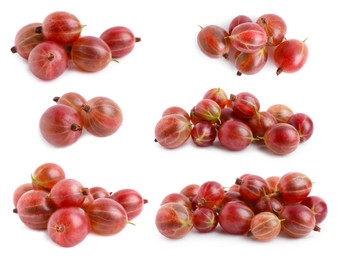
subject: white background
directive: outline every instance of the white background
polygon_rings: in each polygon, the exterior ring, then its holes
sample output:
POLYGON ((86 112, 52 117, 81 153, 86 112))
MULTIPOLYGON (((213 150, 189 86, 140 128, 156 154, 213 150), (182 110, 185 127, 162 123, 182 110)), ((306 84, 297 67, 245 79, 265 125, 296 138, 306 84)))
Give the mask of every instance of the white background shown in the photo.
POLYGON ((0 257, 24 255, 27 259, 58 259, 65 256, 69 259, 117 258, 132 259, 182 259, 225 258, 277 259, 320 258, 326 253, 337 253, 332 242, 337 240, 339 215, 337 188, 338 170, 336 149, 338 145, 337 98, 336 90, 338 70, 337 66, 338 52, 337 16, 333 1, 266 1, 262 0, 224 1, 68 1, 19 1, 2 3, 0 20, 2 27, 0 46, 1 85, 0 90, 2 105, 0 136, 1 140, 0 188, 1 244, 0 257), (295 239, 280 237, 265 244, 245 237, 224 234, 217 232, 202 234, 193 231, 181 240, 168 240, 156 230, 155 216, 162 198, 169 193, 179 191, 188 184, 215 180, 226 186, 232 185, 237 177, 245 173, 251 173, 267 177, 273 175, 280 176, 291 171, 299 171, 308 175, 314 183, 311 194, 323 197, 327 202, 329 209, 328 217, 321 225, 321 233, 313 232, 305 238, 295 239), (207 90, 215 87, 223 88, 229 95, 247 91, 257 96, 263 110, 276 103, 286 104, 296 112, 306 113, 313 119, 315 127, 313 137, 288 156, 277 156, 258 149, 252 145, 242 152, 232 152, 221 149, 216 146, 202 149, 195 146, 190 140, 180 148, 168 151, 154 141, 154 128, 164 109, 175 104, 189 110, 199 101, 207 90), (62 248, 50 241, 46 232, 32 231, 22 224, 17 215, 13 213, 12 194, 17 186, 30 180, 30 174, 41 164, 54 161, 64 168, 67 177, 79 180, 86 186, 102 186, 111 191, 126 188, 137 189, 148 201, 141 215, 133 220, 135 226, 129 225, 119 234, 107 238, 91 234, 80 244, 71 248, 62 248), (82 35, 98 36, 107 28, 120 25, 130 28, 141 40, 130 54, 97 73, 84 73, 70 69, 53 81, 45 82, 36 78, 30 73, 27 63, 21 57, 10 52, 17 31, 23 26, 32 22, 41 22, 48 13, 59 10, 67 11, 76 15, 85 26, 82 35), (227 28, 232 18, 240 14, 248 15, 254 20, 264 13, 277 13, 287 22, 287 38, 307 39, 309 58, 305 66, 297 73, 276 75, 272 60, 257 75, 237 77, 235 68, 225 60, 213 60, 203 55, 198 48, 196 38, 201 26, 216 24, 227 28), (116 101, 123 111, 124 118, 123 125, 114 135, 104 138, 97 138, 86 133, 73 145, 65 148, 55 148, 46 143, 40 135, 38 124, 41 114, 54 103, 53 98, 72 91, 77 92, 87 99, 101 95, 109 97, 116 101))

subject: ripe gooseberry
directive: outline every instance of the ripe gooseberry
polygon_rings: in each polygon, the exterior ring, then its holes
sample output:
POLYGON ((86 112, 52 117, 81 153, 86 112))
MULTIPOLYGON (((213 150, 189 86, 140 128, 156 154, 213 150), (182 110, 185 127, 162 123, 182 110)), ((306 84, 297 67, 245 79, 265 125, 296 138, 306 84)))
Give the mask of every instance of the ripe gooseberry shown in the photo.
POLYGON ((289 107, 283 104, 273 104, 275 105, 271 105, 267 110, 267 112, 271 113, 276 119, 278 123, 287 123, 290 117, 294 114, 293 110, 289 107))
POLYGON ((53 102, 54 101, 58 104, 62 104, 67 105, 71 107, 77 111, 79 113, 81 113, 82 107, 87 102, 85 98, 81 95, 75 92, 68 92, 59 97, 57 96, 53 98, 53 102))
POLYGON ((229 102, 228 99, 226 92, 223 89, 219 88, 212 88, 208 90, 204 93, 203 99, 211 99, 215 101, 219 106, 221 109, 227 106, 228 102, 229 102))
POLYGON ((187 111, 183 108, 178 106, 172 106, 167 108, 163 111, 162 116, 165 116, 171 114, 180 114, 184 116, 187 120, 190 120, 190 116, 187 111))
POLYGON ((89 189, 85 187, 78 181, 74 179, 67 178, 57 182, 52 188, 49 193, 49 197, 54 204, 59 208, 64 207, 80 207, 85 199, 85 198, 89 193, 89 189))
POLYGON ((218 103, 215 101, 211 99, 207 98, 204 98, 198 102, 195 106, 194 109, 194 113, 196 117, 200 120, 202 120, 207 121, 212 123, 215 122, 220 122, 221 109, 218 103))
POLYGON ((234 234, 246 234, 250 229, 252 219, 255 215, 251 208, 242 202, 236 201, 230 201, 223 206, 220 210, 218 217, 220 226, 221 226, 223 231, 227 233, 234 234))
POLYGON ((229 150, 235 151, 239 151, 244 149, 250 145, 254 139, 252 132, 249 126, 245 123, 239 120, 235 119, 230 119, 221 124, 220 128, 219 128, 217 136, 220 144, 225 148, 229 150))
POLYGON ((164 236, 171 239, 179 239, 184 237, 192 230, 193 226, 192 217, 193 219, 193 214, 192 210, 179 203, 174 202, 171 202, 161 205, 156 214, 155 221, 156 226, 159 232, 164 236))
POLYGON ((125 56, 131 52, 134 48, 136 42, 140 42, 142 38, 136 37, 135 37, 133 33, 129 28, 122 26, 115 26, 110 28, 109 28, 103 32, 100 36, 100 38, 104 40, 107 44, 109 47, 111 51, 111 56, 114 58, 120 58, 125 56))
POLYGON ((93 201, 87 208, 87 212, 91 225, 91 230, 100 235, 108 236, 109 235, 113 235, 121 232, 128 223, 128 217, 126 212, 123 206, 118 202, 112 199, 108 198, 98 198, 93 201))
POLYGON ((279 16, 275 14, 269 13, 270 14, 265 14, 260 16, 257 20, 256 22, 265 30, 267 37, 267 46, 276 46, 280 44, 284 39, 286 34, 287 28, 285 21, 279 16))
POLYGON ((215 126, 206 121, 200 121, 193 126, 191 133, 191 137, 193 141, 197 146, 201 147, 205 147, 209 146, 213 144, 215 140, 217 135, 217 131, 215 126))
POLYGON ((312 195, 305 198, 301 203, 311 209, 315 217, 316 223, 317 224, 319 224, 323 222, 326 217, 328 213, 328 207, 324 199, 318 196, 316 196, 312 195))
POLYGON ((297 130, 299 134, 300 138, 300 142, 304 142, 308 140, 312 135, 313 134, 314 126, 312 119, 307 115, 303 113, 295 113, 289 118, 288 123, 295 127, 297 130))
POLYGON ((187 141, 190 136, 192 128, 190 121, 186 120, 188 119, 182 115, 178 114, 172 114, 161 117, 157 123, 155 127, 155 142, 158 142, 162 146, 166 148, 171 149, 176 148, 182 145, 187 141))
POLYGON ((235 54, 234 63, 237 70, 237 75, 240 76, 243 74, 248 75, 252 75, 257 73, 262 70, 262 68, 266 65, 268 58, 268 52, 266 47, 264 46, 263 48, 257 51, 249 53, 237 51, 235 54))
POLYGON ((52 202, 48 196, 49 195, 47 191, 39 190, 34 190, 34 189, 26 192, 21 195, 13 212, 18 214, 21 221, 29 228, 39 230, 43 230, 47 229, 48 220, 52 214, 56 209, 55 205, 52 202))
POLYGON ((248 22, 252 22, 252 19, 249 17, 245 15, 239 15, 235 17, 234 17, 229 24, 228 30, 229 34, 231 34, 233 29, 238 25, 242 23, 248 22))
POLYGON ((299 71, 305 64, 308 58, 308 48, 305 42, 307 40, 302 41, 295 39, 289 39, 280 43, 275 49, 273 55, 273 59, 276 66, 277 67, 276 74, 279 75, 283 72, 288 73, 293 73, 299 71))
POLYGON ((264 196, 268 194, 269 194, 270 190, 268 185, 265 179, 257 175, 251 174, 249 174, 244 177, 240 179, 241 178, 237 178, 235 184, 241 185, 239 187, 239 192, 244 199, 248 201, 253 201, 257 202, 258 201, 264 196))
POLYGON ((214 59, 223 57, 228 59, 228 53, 230 49, 230 42, 228 38, 229 34, 225 29, 217 25, 207 25, 209 26, 202 27, 198 34, 197 38, 197 42, 200 49, 205 55, 209 57, 214 59))
POLYGON ((82 133, 83 122, 78 112, 71 107, 62 104, 58 104, 50 107, 42 114, 40 118, 39 125, 40 131, 44 139, 49 143, 57 147, 64 147, 72 144, 76 142, 82 133))
POLYGON ((127 189, 122 189, 115 192, 110 195, 110 198, 113 199, 121 204, 125 210, 129 221, 133 219, 138 216, 142 212, 144 205, 144 204, 148 203, 148 200, 143 198, 141 194, 137 191, 133 189, 129 189, 125 188, 127 189))
POLYGON ((44 189, 49 191, 57 182, 63 179, 65 179, 65 173, 61 166, 57 165, 59 164, 48 162, 50 163, 46 163, 42 164, 38 167, 37 167, 31 176, 32 182, 33 187, 36 189, 44 189))
POLYGON ((98 37, 92 36, 83 36, 73 42, 71 50, 71 57, 76 67, 84 71, 89 72, 96 72, 101 70, 105 68, 112 60, 111 50, 105 41, 98 37))
POLYGON ((66 207, 57 209, 50 217, 48 222, 47 231, 49 238, 54 242, 60 246, 65 247, 72 247, 80 243, 86 238, 90 231, 90 226, 88 217, 84 210, 78 207, 66 207))
POLYGON ((241 92, 235 95, 233 94, 230 95, 230 100, 232 101, 231 106, 233 110, 234 114, 241 118, 250 118, 260 111, 260 103, 257 97, 251 93, 247 92, 241 92))
POLYGON ((228 37, 230 40, 231 44, 236 50, 249 53, 258 51, 263 48, 266 44, 267 40, 267 36, 265 30, 261 26, 256 23, 252 22, 244 22, 246 23, 241 23, 234 27, 231 33, 228 37))
POLYGON ((192 220, 193 227, 201 233, 207 233, 212 231, 217 227, 218 223, 218 215, 215 210, 212 209, 207 207, 200 207, 196 209, 195 209, 193 213, 192 220))
MULTIPOLYGON (((266 111, 260 111, 256 113, 251 117, 246 122, 251 129, 254 137, 258 138, 264 136, 267 129, 272 126, 276 124, 277 122, 276 118, 270 113, 266 111)), ((258 141, 263 141, 259 139, 258 141)))
POLYGON ((312 182, 308 176, 302 173, 298 172, 291 172, 284 174, 279 180, 277 184, 277 189, 283 202, 286 204, 293 204, 302 202, 308 196, 311 191, 312 187, 312 182))
POLYGON ((281 220, 282 229, 289 237, 296 238, 300 238, 304 237, 308 235, 313 231, 320 231, 320 228, 316 224, 315 217, 311 209, 306 206, 302 204, 295 204, 291 205, 285 205, 280 212, 279 217, 282 221, 281 220))
POLYGON ((281 228, 281 221, 274 213, 270 212, 262 212, 257 214, 253 217, 251 221, 250 230, 248 234, 249 235, 253 236, 256 240, 263 241, 267 241, 271 240, 275 238, 280 234, 281 228))
POLYGON ((27 183, 24 183, 18 186, 17 187, 14 192, 13 195, 13 204, 15 208, 17 205, 17 203, 21 196, 26 192, 30 190, 33 190, 33 186, 31 182, 27 183))
POLYGON ((207 181, 200 185, 200 186, 196 195, 193 199, 192 203, 194 208, 199 207, 207 207, 213 209, 214 209, 218 208, 220 204, 223 200, 225 192, 224 187, 219 183, 215 181, 207 181))
POLYGON ((185 206, 190 209, 192 209, 192 200, 183 194, 181 193, 173 192, 175 193, 170 193, 165 196, 162 200, 160 204, 161 205, 163 205, 167 203, 172 202, 179 203, 185 206))
POLYGON ((123 119, 123 115, 122 111, 120 107, 116 102, 109 98, 101 96, 97 96, 87 101, 82 107, 81 115, 83 120, 84 127, 87 131, 95 136, 100 137, 104 137, 109 136, 115 133, 120 127, 122 123, 123 119))
POLYGON ((17 53, 23 58, 27 60, 32 49, 37 45, 45 41, 45 39, 41 33, 36 33, 36 28, 42 25, 42 23, 35 22, 37 23, 31 23, 24 26, 18 31, 15 37, 14 44, 14 45, 11 49, 12 54, 13 53, 17 53))
POLYGON ((285 155, 291 153, 296 150, 300 143, 300 138, 297 129, 293 126, 287 123, 278 123, 273 125, 266 130, 265 134, 262 139, 263 139, 265 144, 269 151, 273 152, 274 154, 281 155, 285 155))
POLYGON ((83 27, 78 18, 74 15, 68 12, 62 11, 57 11, 49 14, 43 19, 42 25, 40 29, 43 35, 47 40, 52 41, 63 44, 68 44, 72 43, 79 38, 83 27))
POLYGON ((66 50, 59 44, 55 42, 51 41, 45 41, 40 43, 33 48, 30 53, 28 57, 28 62, 29 68, 33 74, 38 78, 42 80, 52 80, 62 75, 68 66, 68 56, 66 50))

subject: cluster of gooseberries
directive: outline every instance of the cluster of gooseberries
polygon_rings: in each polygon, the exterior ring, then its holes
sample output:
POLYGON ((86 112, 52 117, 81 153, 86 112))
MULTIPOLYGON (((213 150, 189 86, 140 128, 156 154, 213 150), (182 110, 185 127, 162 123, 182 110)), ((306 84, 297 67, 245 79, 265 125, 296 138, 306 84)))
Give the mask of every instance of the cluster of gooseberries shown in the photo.
POLYGON ((191 137, 195 145, 201 147, 205 147, 213 145, 217 139, 220 145, 230 151, 238 151, 243 150, 253 143, 265 146, 269 152, 279 155, 285 155, 291 153, 297 149, 300 143, 307 141, 312 136, 314 127, 311 117, 304 113, 295 113, 292 109, 285 105, 281 104, 275 104, 271 106, 266 110, 261 110, 259 101, 257 97, 251 93, 247 92, 241 92, 235 95, 231 94, 229 98, 222 88, 211 88, 205 94, 201 100, 188 112, 183 107, 173 106, 165 109, 161 117, 158 121, 155 127, 155 141, 166 148, 176 148, 182 145, 191 137))
POLYGON ((31 182, 23 183, 16 188, 13 194, 14 213, 17 213, 21 221, 28 227, 34 230, 46 230, 51 240, 62 247, 71 247, 76 245, 83 241, 90 232, 105 236, 114 235, 122 231, 127 224, 128 224, 142 212, 144 204, 148 202, 138 191, 128 188, 110 192, 102 186, 95 186, 88 188, 84 187, 78 180, 67 178, 63 169, 60 165, 54 163, 48 162, 37 167, 31 176, 31 182))
POLYGON ((91 134, 98 137, 106 137, 115 133, 120 127, 122 123, 123 117, 122 111, 118 104, 113 100, 104 96, 98 96, 87 100, 81 95, 75 92, 68 92, 59 97, 55 97, 53 99, 56 103, 43 112, 40 118, 39 127, 43 138, 50 144, 57 147, 63 147, 68 146, 76 142, 82 134, 84 129, 91 134))
POLYGON ((310 195, 312 183, 308 176, 299 172, 289 172, 281 176, 271 176, 267 178, 252 174, 244 174, 240 177, 227 189, 217 181, 208 181, 202 184, 189 184, 177 192, 171 193, 164 197, 157 212, 155 220, 157 229, 164 236, 175 240, 184 237, 193 229, 201 233, 207 233, 217 229, 229 234, 244 235, 260 241, 268 241, 276 238, 279 234, 283 233, 292 238, 300 238, 305 237, 313 231, 320 231, 319 224, 326 218, 328 211, 327 205, 324 199, 318 196, 310 195))
POLYGON ((269 57, 269 53, 273 53, 273 59, 274 63, 277 68, 276 73, 278 76, 281 72, 292 73, 299 71, 304 65, 308 58, 308 48, 304 40, 290 39, 285 39, 287 27, 285 21, 278 15, 270 13, 262 15, 254 21, 249 17, 245 15, 238 15, 232 19, 227 29, 220 26, 212 24, 201 28, 196 40, 200 49, 207 56, 215 59, 223 57, 232 62, 237 70, 238 77, 243 74, 250 75, 258 73, 265 65, 269 57))
POLYGON ((69 66, 69 61, 72 61, 76 68, 82 71, 91 72, 96 72, 102 70, 112 61, 125 56, 131 52, 134 48, 135 43, 141 40, 139 37, 135 37, 133 33, 129 28, 122 26, 117 26, 111 27, 104 31, 99 37, 90 35, 82 36, 82 30, 84 26, 74 14, 63 11, 56 11, 47 15, 42 22, 38 22, 30 23, 22 27, 16 34, 14 45, 11 49, 12 53, 17 53, 26 60, 32 73, 37 77, 43 80, 51 80, 60 76, 69 66))

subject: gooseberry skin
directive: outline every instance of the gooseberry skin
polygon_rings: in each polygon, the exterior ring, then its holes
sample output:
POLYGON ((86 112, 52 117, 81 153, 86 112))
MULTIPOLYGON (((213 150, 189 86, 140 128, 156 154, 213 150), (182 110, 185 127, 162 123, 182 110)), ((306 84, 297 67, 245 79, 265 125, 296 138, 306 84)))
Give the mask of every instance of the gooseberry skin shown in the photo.
POLYGON ((257 175, 249 174, 244 177, 245 178, 239 179, 239 177, 236 181, 236 184, 240 185, 239 190, 239 192, 243 198, 247 201, 252 201, 256 202, 258 201, 264 196, 270 193, 270 190, 268 185, 265 179, 257 175))
POLYGON ((191 133, 191 137, 193 141, 196 145, 200 147, 204 147, 211 146, 214 142, 216 138, 217 134, 217 130, 216 130, 215 126, 205 121, 203 121, 196 123, 193 127, 191 133))
POLYGON ((74 92, 68 92, 59 97, 57 96, 53 98, 53 102, 54 101, 58 104, 62 104, 67 105, 71 107, 77 111, 79 113, 81 113, 82 107, 83 105, 87 103, 87 101, 83 96, 78 93, 74 92))
POLYGON ((215 101, 219 106, 221 109, 225 107, 228 103, 228 99, 227 94, 223 89, 219 88, 212 88, 208 90, 204 93, 203 99, 211 99, 215 101))
POLYGON ((71 57, 76 67, 83 71, 90 72, 97 72, 104 69, 112 60, 111 51, 109 47, 105 41, 98 37, 92 36, 83 36, 78 39, 72 44, 71 53, 71 57))
POLYGON ((160 118, 155 127, 155 141, 159 143, 162 146, 169 149, 173 149, 178 147, 182 145, 187 141, 190 136, 192 128, 191 123, 183 115, 177 114, 170 114, 172 115, 167 115, 160 118))
POLYGON ((87 101, 87 102, 83 107, 81 114, 83 121, 85 129, 90 133, 95 136, 100 137, 106 137, 111 135, 115 133, 120 127, 122 123, 123 119, 123 115, 122 111, 120 107, 116 102, 109 98, 101 96, 97 96, 87 101))
POLYGON ((213 209, 214 209, 218 208, 221 202, 223 201, 225 192, 224 187, 219 183, 215 181, 207 181, 200 185, 197 194, 193 199, 192 204, 193 204, 193 208, 198 207, 207 207, 213 209))
POLYGON ((295 151, 298 147, 300 143, 300 139, 299 134, 295 127, 287 123, 277 123, 267 129, 263 138, 265 144, 269 151, 273 152, 275 154, 280 155, 284 155, 289 154, 295 151))
POLYGON ((111 56, 114 58, 121 58, 129 54, 134 49, 135 45, 135 43, 141 41, 141 38, 137 37, 135 37, 133 33, 129 28, 122 26, 116 26, 109 28, 103 32, 100 36, 100 38, 104 40, 109 47, 111 51, 111 56))
POLYGON ((122 189, 115 192, 110 195, 110 198, 113 199, 121 204, 125 210, 129 221, 135 218, 140 215, 143 209, 144 205, 144 204, 148 203, 148 201, 142 197, 142 195, 137 191, 133 189, 129 189, 125 188, 127 189, 122 189))
POLYGON ((17 205, 17 203, 21 196, 26 192, 34 189, 32 184, 31 182, 29 183, 24 183, 18 186, 17 187, 13 193, 13 204, 15 208, 17 205))
POLYGON ((192 220, 193 227, 201 233, 207 233, 213 231, 217 227, 218 223, 218 216, 215 210, 212 209, 207 207, 200 207, 196 209, 195 209, 193 213, 192 220))
POLYGON ((298 172, 289 172, 280 177, 277 187, 279 193, 282 200, 285 204, 292 204, 301 203, 308 196, 312 189, 312 182, 308 176, 302 173, 298 172))
POLYGON ((299 134, 300 138, 300 142, 304 142, 308 140, 312 135, 314 130, 314 125, 312 119, 307 115, 303 113, 295 113, 289 118, 288 123, 295 127, 297 130, 299 134))
POLYGON ((242 23, 248 22, 252 22, 252 19, 249 17, 245 15, 239 15, 235 17, 234 17, 229 24, 228 30, 229 34, 231 34, 233 29, 238 25, 242 23))
POLYGON ((31 72, 38 78, 42 80, 49 81, 57 78, 64 73, 68 66, 68 58, 66 50, 62 46, 55 42, 49 41, 45 41, 40 43, 33 48, 30 53, 28 57, 28 65, 31 72))
POLYGON ((179 193, 180 193, 184 195, 190 199, 191 202, 196 195, 199 189, 200 185, 198 184, 189 184, 187 185, 181 189, 179 193))
POLYGON ((181 193, 176 193, 170 193, 163 198, 160 204, 161 205, 163 205, 167 203, 172 202, 178 203, 183 205, 190 209, 192 209, 192 203, 191 199, 186 196, 185 195, 181 193))
POLYGON ((18 201, 16 207, 13 212, 17 213, 22 222, 28 227, 32 229, 39 230, 46 230, 49 218, 56 209, 55 205, 51 201, 48 196, 49 195, 47 191, 39 190, 35 190, 33 189, 22 194, 22 195, 18 201))
POLYGON ((319 224, 323 222, 327 216, 328 212, 328 207, 324 199, 318 196, 316 196, 312 195, 305 198, 301 203, 311 209, 315 217, 316 223, 317 224, 319 224))
POLYGON ((279 16, 271 13, 272 14, 266 14, 262 15, 258 18, 256 22, 265 30, 267 37, 267 46, 274 46, 272 47, 279 45, 284 39, 286 34, 287 28, 287 26, 284 20, 279 16))
POLYGON ((262 70, 262 68, 266 65, 268 58, 268 52, 266 47, 263 47, 263 48, 255 52, 248 53, 242 52, 236 52, 235 55, 234 63, 237 70, 237 75, 240 76, 243 74, 248 75, 253 75, 257 73, 262 70))
POLYGON ((269 241, 275 238, 280 234, 281 230, 281 222, 280 220, 274 213, 270 212, 262 212, 257 214, 251 219, 250 233, 256 240, 263 241, 269 241))
POLYGON ((283 72, 288 73, 294 73, 300 70, 305 64, 308 58, 308 48, 304 41, 302 41, 295 39, 289 39, 280 43, 275 49, 273 54, 273 58, 275 66, 277 67, 276 74, 279 75, 283 72))
POLYGON ((218 122, 220 121, 221 109, 218 103, 215 101, 211 99, 207 98, 204 98, 198 102, 195 106, 194 111, 195 115, 198 119, 210 122, 218 122))
POLYGON ((53 186, 59 181, 63 179, 65 179, 65 173, 61 166, 57 165, 59 164, 48 162, 50 163, 44 163, 37 167, 31 177, 32 180, 32 184, 35 189, 44 189, 48 191, 50 191, 53 186))
POLYGON ((260 103, 257 97, 251 93, 247 92, 241 92, 236 95, 232 94, 230 95, 230 99, 232 102, 232 107, 234 114, 240 117, 241 118, 246 119, 250 118, 260 111, 260 103))
POLYGON ((30 23, 22 27, 17 33, 15 37, 14 45, 11 49, 12 53, 18 53, 23 59, 28 60, 29 55, 32 49, 40 43, 44 42, 46 40, 45 39, 41 33, 36 33, 36 28, 42 25, 42 23, 34 22, 36 23, 30 23))
POLYGON ((123 206, 118 202, 112 199, 108 198, 98 198, 91 203, 87 208, 87 213, 89 217, 91 225, 91 230, 96 233, 100 235, 107 236, 114 235, 120 232, 124 229, 128 222, 128 217, 126 212, 123 206))
POLYGON ((275 105, 271 105, 267 110, 267 112, 271 113, 276 119, 278 123, 287 123, 290 117, 294 114, 293 110, 289 107, 283 104, 273 104, 275 105))
POLYGON ((96 186, 89 188, 89 192, 93 197, 93 199, 103 198, 107 198, 111 196, 110 192, 106 191, 108 190, 103 187, 99 186, 96 186))
MULTIPOLYGON (((251 129, 254 137, 259 138, 259 137, 263 137, 268 128, 276 124, 277 122, 276 118, 270 113, 266 111, 259 111, 254 115, 246 121, 247 124, 251 129)), ((259 139, 259 141, 263 141, 261 140, 259 139)))
POLYGON ((197 42, 200 49, 205 55, 211 58, 215 59, 223 57, 228 59, 228 53, 230 49, 230 42, 228 38, 229 34, 225 29, 217 25, 207 25, 209 26, 202 27, 197 37, 197 42))
POLYGON ((310 234, 313 230, 317 230, 317 228, 314 214, 313 213, 310 208, 302 204, 295 204, 293 205, 285 205, 281 211, 279 215, 279 219, 281 219, 282 230, 290 237, 295 238, 300 238, 305 237, 310 234))
POLYGON ((190 120, 190 116, 187 111, 183 108, 178 106, 172 106, 167 108, 163 111, 162 116, 165 116, 171 114, 180 114, 184 116, 189 122, 190 120))
POLYGON ((220 226, 221 226, 223 231, 227 233, 233 234, 237 234, 239 235, 247 233, 250 229, 251 221, 255 215, 251 208, 245 204, 241 202, 237 201, 230 201, 223 206, 220 210, 218 217, 220 226))
POLYGON ((232 151, 238 151, 243 150, 251 144, 253 140, 253 135, 251 130, 249 126, 245 123, 239 120, 234 119, 230 119, 221 124, 220 128, 219 128, 217 137, 221 145, 225 148, 232 151))
POLYGON ((168 202, 170 203, 163 204, 158 210, 156 214, 155 221, 156 227, 161 234, 166 237, 170 239, 180 239, 184 237, 192 230, 193 226, 192 217, 193 219, 193 213, 190 209, 179 203, 173 202, 168 202))
POLYGON ((54 146, 59 147, 63 147, 71 145, 75 143, 81 135, 82 133, 83 124, 82 119, 77 111, 70 107, 62 104, 58 104, 50 107, 42 114, 40 118, 39 125, 40 131, 43 137, 46 141, 54 146))
POLYGON ((78 18, 74 15, 68 12, 62 11, 57 11, 51 13, 45 17, 42 23, 42 28, 41 28, 43 36, 48 40, 63 44, 68 44, 72 43, 79 38, 83 27, 78 18))
POLYGON ((54 185, 50 191, 49 197, 54 204, 58 207, 60 208, 65 207, 80 207, 85 199, 85 198, 89 193, 89 189, 84 187, 83 186, 80 182, 74 179, 67 178, 62 180, 61 180, 54 185))
POLYGON ((267 36, 265 30, 261 26, 256 23, 252 22, 246 22, 237 25, 233 28, 232 32, 229 37, 231 44, 236 50, 243 52, 250 53, 258 51, 263 48, 266 44, 267 40, 267 36))
POLYGON ((84 210, 78 207, 68 207, 57 209, 50 217, 48 222, 47 231, 48 235, 53 242, 60 246, 65 247, 72 247, 80 243, 86 238, 90 231, 90 226, 88 217, 84 210))

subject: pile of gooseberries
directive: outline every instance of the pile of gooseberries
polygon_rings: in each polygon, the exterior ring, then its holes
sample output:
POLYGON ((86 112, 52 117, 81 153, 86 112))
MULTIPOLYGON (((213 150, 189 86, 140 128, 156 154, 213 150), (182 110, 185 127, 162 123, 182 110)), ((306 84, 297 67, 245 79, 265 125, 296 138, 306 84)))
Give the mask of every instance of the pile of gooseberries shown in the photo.
POLYGON ((294 152, 299 146, 299 144, 309 140, 313 134, 314 126, 311 117, 304 113, 297 113, 287 106, 283 104, 275 104, 271 106, 266 110, 261 109, 259 100, 254 94, 247 92, 241 92, 237 94, 232 94, 228 97, 225 91, 220 88, 211 88, 206 92, 201 100, 194 105, 188 113, 184 108, 177 106, 169 107, 163 111, 162 117, 157 122, 155 128, 155 141, 165 148, 173 149, 182 145, 191 137, 195 145, 199 147, 205 147, 213 145, 217 139, 218 144, 225 149, 232 151, 238 151, 243 150, 253 143, 266 147, 267 150, 277 155, 285 155, 294 152))
POLYGON ((63 147, 68 146, 76 142, 82 134, 84 128, 89 133, 97 137, 106 137, 115 133, 120 127, 122 123, 123 117, 122 111, 119 105, 112 99, 104 96, 97 96, 88 100, 87 100, 81 95, 75 92, 68 92, 59 97, 54 97, 52 101, 57 102, 44 111, 40 118, 39 127, 42 137, 50 144, 56 147, 63 147))
POLYGON ((96 72, 105 68, 109 63, 125 56, 131 52, 134 48, 135 43, 141 40, 139 37, 135 37, 133 33, 129 28, 122 26, 114 26, 107 29, 99 36, 86 35, 82 35, 82 31, 84 26, 74 14, 64 11, 56 11, 47 15, 42 22, 38 22, 30 23, 22 27, 17 33, 15 38, 14 45, 11 49, 12 53, 17 53, 23 58, 28 61, 29 68, 34 75, 40 79, 45 80, 51 80, 60 76, 69 66, 71 60, 77 69, 88 72, 96 72))
POLYGON ((189 184, 178 191, 165 196, 161 202, 155 218, 155 223, 158 230, 163 236, 172 239, 184 238, 191 230, 195 230, 199 233, 206 233, 218 230, 224 233, 238 235, 243 235, 259 241, 268 241, 272 240, 282 233, 291 238, 300 238, 308 236, 313 231, 320 231, 319 224, 325 220, 328 212, 327 204, 323 198, 310 194, 312 187, 312 182, 308 176, 300 172, 289 172, 281 176, 271 176, 264 178, 258 175, 245 173, 235 180, 234 184, 227 188, 217 181, 207 181, 201 184, 189 184))
POLYGON ((233 18, 227 28, 212 24, 201 28, 197 36, 197 42, 200 49, 205 55, 213 59, 224 58, 231 61, 237 70, 238 77, 243 74, 252 75, 261 71, 267 62, 271 52, 274 63, 277 68, 276 75, 283 73, 281 72, 292 73, 299 71, 304 65, 308 58, 308 48, 304 40, 292 39, 286 39, 287 26, 284 20, 277 14, 270 13, 259 16, 255 21, 245 15, 239 15, 233 18))
POLYGON ((130 221, 142 213, 143 207, 148 201, 142 197, 138 191, 128 188, 121 189, 111 192, 100 186, 84 187, 77 179, 67 178, 62 167, 56 163, 48 162, 37 167, 31 176, 31 181, 20 185, 16 188, 13 194, 13 201, 14 207, 13 212, 17 214, 24 225, 33 230, 46 230, 50 239, 58 245, 65 247, 72 247, 83 241, 87 236, 91 232, 104 236, 108 236, 117 234, 123 230, 127 224, 134 224, 130 221))

